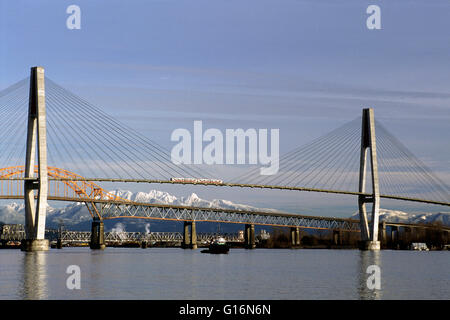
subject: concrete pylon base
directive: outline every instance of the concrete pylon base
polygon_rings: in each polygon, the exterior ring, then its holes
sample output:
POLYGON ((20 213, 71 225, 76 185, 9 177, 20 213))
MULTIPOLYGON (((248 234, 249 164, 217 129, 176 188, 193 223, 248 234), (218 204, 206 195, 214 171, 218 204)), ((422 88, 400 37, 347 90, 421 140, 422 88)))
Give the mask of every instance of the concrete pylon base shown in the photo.
POLYGON ((362 241, 360 244, 360 249, 363 250, 380 250, 380 241, 362 241))
POLYGON ((105 244, 94 243, 90 243, 90 249, 99 250, 103 250, 107 247, 106 246, 105 244))
POLYGON ((31 240, 27 239, 21 241, 21 250, 24 251, 28 252, 41 251, 47 251, 49 248, 49 240, 45 239, 33 239, 31 240))

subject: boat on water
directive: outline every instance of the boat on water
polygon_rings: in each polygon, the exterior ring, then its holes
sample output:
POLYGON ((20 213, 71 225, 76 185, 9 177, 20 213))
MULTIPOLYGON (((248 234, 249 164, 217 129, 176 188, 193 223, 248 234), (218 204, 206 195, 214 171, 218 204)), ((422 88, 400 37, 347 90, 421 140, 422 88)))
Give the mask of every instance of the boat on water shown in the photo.
POLYGON ((429 249, 426 244, 427 243, 413 243, 410 245, 410 249, 412 250, 423 251, 429 251, 429 249))
POLYGON ((223 237, 219 237, 211 241, 211 242, 208 250, 203 250, 202 253, 221 254, 225 254, 229 252, 229 246, 226 242, 226 241, 223 237))

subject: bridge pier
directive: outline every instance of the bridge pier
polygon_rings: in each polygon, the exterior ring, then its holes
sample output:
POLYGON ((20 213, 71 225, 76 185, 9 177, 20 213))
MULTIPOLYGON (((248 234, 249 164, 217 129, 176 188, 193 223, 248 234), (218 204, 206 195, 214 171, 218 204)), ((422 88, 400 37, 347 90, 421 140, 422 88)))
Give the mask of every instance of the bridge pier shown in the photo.
POLYGON ((390 239, 391 244, 391 248, 396 248, 398 247, 399 235, 399 227, 397 226, 391 226, 390 239))
POLYGON ((380 238, 381 242, 380 246, 386 247, 387 243, 386 223, 384 220, 381 224, 380 233, 380 238))
POLYGON ((338 229, 340 230, 333 230, 333 244, 336 245, 342 245, 342 230, 338 229))
POLYGON ((255 239, 255 231, 254 224, 246 224, 245 227, 244 235, 245 247, 247 249, 252 249, 256 248, 255 239))
POLYGON ((301 242, 300 235, 300 227, 291 227, 290 230, 290 241, 291 247, 296 247, 300 246, 301 242))
POLYGON ((93 223, 92 221, 91 235, 90 248, 93 249, 98 249, 102 250, 106 247, 105 243, 104 232, 104 225, 103 221, 98 219, 99 218, 94 218, 93 223))
POLYGON ((197 240, 196 225, 195 221, 185 221, 184 224, 184 228, 183 239, 182 248, 186 249, 188 248, 193 249, 197 249, 197 240), (189 228, 191 229, 189 233, 189 228))
POLYGON ((191 224, 191 229, 190 244, 190 248, 193 249, 197 249, 197 240, 196 225, 195 221, 192 221, 191 224))
POLYGON ((182 248, 184 249, 189 248, 189 222, 185 221, 184 222, 184 228, 183 237, 182 248))
POLYGON ((403 245, 404 247, 408 247, 411 243, 412 237, 412 228, 408 227, 404 227, 403 245))
POLYGON ((396 243, 398 240, 398 227, 396 226, 391 226, 391 234, 390 232, 391 236, 390 237, 392 244, 396 243))
POLYGON ((358 195, 358 200, 360 220, 361 238, 360 249, 365 250, 380 250, 380 241, 378 241, 379 211, 380 199, 377 160, 376 143, 374 113, 372 108, 368 108, 363 110, 362 117, 361 144, 360 163, 359 192, 364 193, 366 192, 366 175, 368 150, 370 150, 371 179, 372 193, 370 196, 362 195, 358 195), (367 202, 372 204, 372 215, 370 223, 369 223, 367 215, 366 206, 367 202))
POLYGON ((41 67, 32 67, 30 77, 30 87, 28 117, 28 123, 26 147, 26 153, 24 177, 29 179, 24 181, 25 221, 25 227, 26 239, 21 241, 21 251, 46 251, 49 247, 49 242, 45 237, 45 225, 48 188, 47 157, 46 126, 45 95, 45 86, 44 69, 41 67), (35 177, 35 166, 36 154, 37 156, 38 173, 35 177), (35 190, 37 190, 37 200, 35 203, 35 190))

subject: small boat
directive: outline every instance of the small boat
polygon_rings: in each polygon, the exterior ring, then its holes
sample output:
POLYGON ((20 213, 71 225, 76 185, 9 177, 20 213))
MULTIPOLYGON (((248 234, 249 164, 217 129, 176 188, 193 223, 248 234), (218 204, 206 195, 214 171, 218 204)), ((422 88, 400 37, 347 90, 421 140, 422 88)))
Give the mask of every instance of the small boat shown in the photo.
POLYGON ((203 250, 202 253, 221 254, 225 254, 229 252, 229 245, 228 245, 223 237, 220 237, 215 239, 210 243, 209 248, 208 250, 203 250))
POLYGON ((410 246, 411 251, 412 250, 423 251, 429 251, 429 249, 425 243, 412 243, 410 246))

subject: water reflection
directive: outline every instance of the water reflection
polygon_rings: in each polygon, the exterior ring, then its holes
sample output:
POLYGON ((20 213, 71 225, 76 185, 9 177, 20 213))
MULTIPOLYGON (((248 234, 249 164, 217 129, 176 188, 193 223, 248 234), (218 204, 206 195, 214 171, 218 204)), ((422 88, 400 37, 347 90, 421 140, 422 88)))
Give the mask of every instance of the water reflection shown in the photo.
POLYGON ((47 252, 23 252, 22 274, 21 278, 22 282, 20 286, 20 297, 23 299, 35 300, 40 299, 48 299, 47 274, 47 252))
POLYGON ((383 290, 383 280, 382 282, 383 271, 380 251, 365 251, 361 250, 359 253, 358 288, 359 299, 370 300, 381 299, 383 290), (381 271, 381 289, 370 289, 367 284, 367 280, 373 273, 367 273, 368 267, 373 265, 378 266, 381 271))

